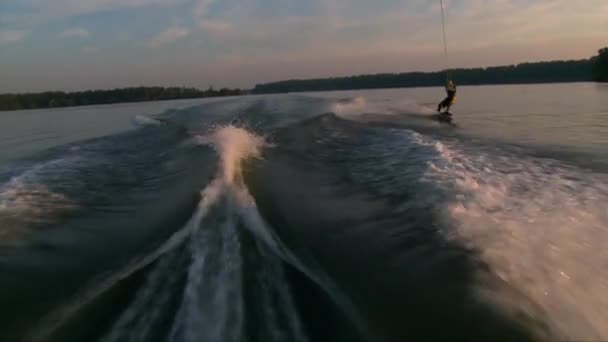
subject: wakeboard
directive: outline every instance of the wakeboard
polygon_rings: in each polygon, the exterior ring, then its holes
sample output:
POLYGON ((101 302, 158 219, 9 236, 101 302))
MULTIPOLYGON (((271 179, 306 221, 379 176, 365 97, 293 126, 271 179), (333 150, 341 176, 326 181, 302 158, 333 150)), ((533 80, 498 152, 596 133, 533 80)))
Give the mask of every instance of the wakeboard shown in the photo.
POLYGON ((440 113, 433 115, 433 119, 437 120, 440 122, 448 122, 448 123, 452 121, 452 114, 449 112, 440 112, 440 113))

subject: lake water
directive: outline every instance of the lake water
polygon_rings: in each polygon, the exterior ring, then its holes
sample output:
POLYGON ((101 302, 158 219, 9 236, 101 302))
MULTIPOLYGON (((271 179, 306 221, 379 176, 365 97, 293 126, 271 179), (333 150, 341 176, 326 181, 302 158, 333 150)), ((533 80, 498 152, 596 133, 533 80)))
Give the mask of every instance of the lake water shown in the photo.
POLYGON ((452 124, 433 120, 435 104, 446 95, 441 88, 423 88, 292 94, 0 112, 0 341, 330 341, 475 340, 602 340, 608 338, 608 250, 608 86, 590 83, 459 87, 452 124))

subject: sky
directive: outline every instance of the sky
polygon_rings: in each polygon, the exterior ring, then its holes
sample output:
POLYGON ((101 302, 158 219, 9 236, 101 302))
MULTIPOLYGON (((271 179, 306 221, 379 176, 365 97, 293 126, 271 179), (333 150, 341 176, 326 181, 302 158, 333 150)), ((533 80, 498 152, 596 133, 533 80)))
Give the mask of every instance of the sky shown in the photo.
POLYGON ((145 85, 248 88, 258 83, 287 79, 374 73, 441 70, 447 67, 471 67, 512 64, 529 61, 588 58, 608 43, 608 0, 443 0, 446 14, 448 57, 443 54, 440 0, 25 0, 0 0, 0 92, 23 92, 49 90, 76 90, 145 85))

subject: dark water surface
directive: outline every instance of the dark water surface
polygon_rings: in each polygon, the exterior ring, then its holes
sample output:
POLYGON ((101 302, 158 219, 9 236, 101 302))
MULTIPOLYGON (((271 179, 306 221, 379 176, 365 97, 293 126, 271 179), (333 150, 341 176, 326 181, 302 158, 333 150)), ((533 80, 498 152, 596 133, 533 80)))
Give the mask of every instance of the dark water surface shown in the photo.
POLYGON ((452 125, 430 120, 435 102, 443 96, 441 89, 433 88, 260 96, 0 113, 0 341, 290 341, 521 340, 599 340, 608 339, 608 209, 608 86, 582 83, 553 85, 460 87, 452 125))

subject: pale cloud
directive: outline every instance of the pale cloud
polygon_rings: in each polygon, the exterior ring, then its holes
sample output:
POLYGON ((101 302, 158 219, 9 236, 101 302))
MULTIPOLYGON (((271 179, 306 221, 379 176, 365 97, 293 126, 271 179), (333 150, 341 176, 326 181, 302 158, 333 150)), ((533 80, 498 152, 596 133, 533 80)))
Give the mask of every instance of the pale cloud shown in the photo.
POLYGON ((219 38, 226 37, 232 34, 235 34, 234 27, 230 22, 222 20, 204 19, 199 22, 199 27, 202 31, 211 35, 219 38))
MULTIPOLYGON (((439 2, 416 0, 371 8, 353 0, 315 1, 316 14, 304 16, 265 16, 257 11, 251 0, 243 0, 231 14, 212 18, 201 18, 198 26, 208 39, 213 39, 223 47, 238 46, 242 54, 265 55, 269 58, 274 58, 278 55, 297 55, 314 51, 320 55, 335 56, 342 55, 351 58, 368 54, 402 54, 405 58, 409 52, 418 55, 441 54, 443 49, 439 2)), ((466 50, 521 46, 544 45, 554 47, 561 38, 564 43, 579 38, 596 37, 605 33, 608 26, 608 13, 606 9, 606 0, 589 0, 582 2, 567 0, 542 0, 525 2, 506 0, 470 0, 452 1, 446 0, 448 46, 451 53, 468 54, 466 50)), ((585 56, 586 51, 579 51, 577 55, 585 56)))
POLYGON ((86 46, 82 48, 82 52, 86 54, 95 54, 99 52, 99 48, 95 46, 86 46))
POLYGON ((149 41, 147 44, 148 47, 157 47, 177 41, 183 39, 188 36, 190 32, 187 28, 183 27, 179 27, 175 26, 177 27, 172 27, 160 33, 149 41))
POLYGON ((201 18, 207 15, 208 11, 210 7, 216 0, 197 0, 197 1, 194 8, 194 13, 197 18, 201 18))
POLYGON ((366 3, 362 9, 358 0, 309 0, 315 3, 314 14, 298 15, 280 15, 266 14, 254 5, 254 0, 241 0, 236 8, 218 12, 215 7, 208 14, 198 18, 196 30, 200 46, 213 46, 214 55, 208 58, 208 63, 224 68, 245 78, 249 76, 256 81, 297 77, 315 77, 383 72, 426 71, 457 67, 472 67, 519 63, 529 61, 588 58, 606 41, 605 36, 608 19, 606 0, 589 0, 583 3, 564 0, 513 1, 509 0, 443 0, 446 7, 449 60, 444 57, 439 2, 423 0, 395 2, 390 6, 374 6, 366 3))
MULTIPOLYGON (((605 6, 605 0, 589 0, 582 2, 567 0, 545 0, 516 3, 512 1, 500 0, 489 2, 482 0, 466 0, 464 6, 464 10, 449 13, 448 22, 448 47, 462 54, 470 54, 466 49, 490 48, 502 49, 509 46, 541 46, 545 45, 554 47, 559 45, 558 41, 563 41, 564 47, 570 41, 589 38, 605 34, 608 27, 608 11, 605 6)), ((557 52, 552 59, 558 59, 562 58, 557 52)))
POLYGON ((210 8, 219 2, 216 0, 196 0, 193 12, 195 24, 194 29, 201 31, 213 39, 230 39, 236 35, 243 33, 241 25, 237 25, 232 21, 240 21, 253 14, 249 11, 251 0, 246 0, 242 1, 239 6, 226 5, 225 1, 223 9, 227 14, 212 16, 209 13, 210 8), (239 10, 241 15, 234 15, 239 10))
POLYGON ((350 0, 323 1, 315 4, 316 15, 301 15, 265 16, 256 15, 251 1, 244 0, 245 4, 221 16, 199 19, 198 28, 204 34, 199 36, 204 43, 211 41, 222 47, 238 46, 238 51, 249 57, 253 55, 265 55, 269 58, 274 58, 278 54, 298 54, 314 52, 320 55, 343 55, 367 53, 370 48, 377 48, 381 45, 407 45, 407 41, 416 35, 417 30, 429 30, 428 20, 415 14, 408 15, 407 11, 401 7, 386 9, 380 9, 372 16, 353 12, 348 5, 350 0))
POLYGON ((116 39, 119 41, 129 41, 133 39, 132 35, 130 33, 126 32, 120 32, 116 35, 116 39))
POLYGON ((0 44, 5 44, 18 42, 24 39, 26 35, 26 31, 16 30, 8 30, 6 31, 0 31, 0 44))
POLYGON ((135 9, 147 7, 154 7, 171 8, 188 3, 192 0, 0 0, 0 2, 9 1, 18 3, 21 11, 13 13, 4 13, 0 18, 0 22, 23 25, 32 28, 54 21, 57 21, 76 16, 104 12, 128 9, 135 9))
POLYGON ((90 32, 87 30, 83 28, 70 28, 60 33, 60 36, 64 38, 87 38, 90 36, 90 32))
POLYGON ((136 8, 150 6, 163 6, 168 7, 184 3, 187 0, 55 0, 51 1, 45 0, 21 0, 22 4, 33 11, 47 11, 64 13, 67 16, 91 13, 128 8, 136 8))

